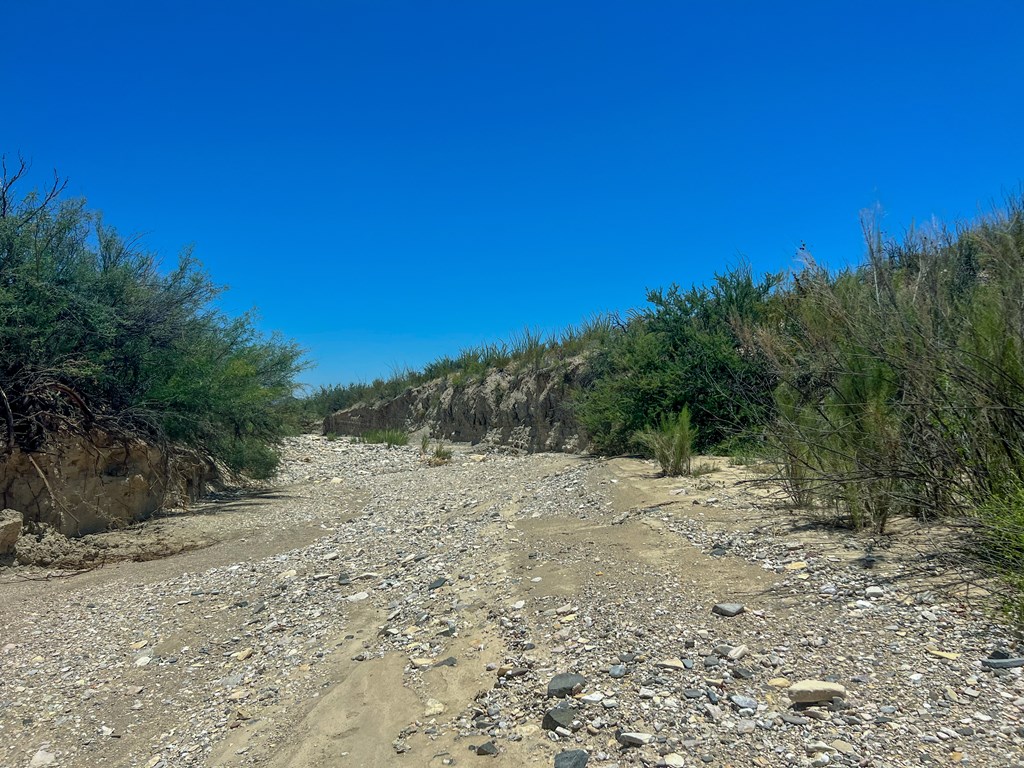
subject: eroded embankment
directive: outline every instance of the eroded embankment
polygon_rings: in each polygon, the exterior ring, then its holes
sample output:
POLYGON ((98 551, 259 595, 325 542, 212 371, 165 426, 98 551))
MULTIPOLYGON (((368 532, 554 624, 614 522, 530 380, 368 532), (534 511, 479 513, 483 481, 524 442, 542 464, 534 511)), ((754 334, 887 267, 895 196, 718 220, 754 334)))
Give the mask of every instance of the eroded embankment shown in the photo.
POLYGON ((324 433, 360 435, 367 431, 386 428, 397 428, 412 431, 427 428, 432 436, 462 442, 509 446, 526 451, 558 451, 581 452, 587 449, 588 440, 574 413, 571 396, 588 375, 586 361, 578 357, 541 370, 492 370, 483 380, 457 381, 451 377, 432 381, 407 390, 398 397, 357 405, 328 416, 324 422, 324 433))

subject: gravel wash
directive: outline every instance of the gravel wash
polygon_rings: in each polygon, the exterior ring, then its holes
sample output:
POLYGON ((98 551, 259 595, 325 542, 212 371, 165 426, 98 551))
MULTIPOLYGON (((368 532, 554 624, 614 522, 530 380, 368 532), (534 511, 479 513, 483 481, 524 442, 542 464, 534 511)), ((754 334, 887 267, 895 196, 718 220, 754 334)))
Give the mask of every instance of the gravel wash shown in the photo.
MULTIPOLYGON (((660 478, 651 462, 551 454, 519 455, 456 445, 451 464, 430 467, 414 447, 389 448, 309 435, 289 440, 274 491, 245 498, 245 531, 207 550, 150 562, 119 562, 80 576, 47 580, 39 569, 0 569, 0 768, 89 766, 555 766, 561 768, 629 766, 978 766, 1024 766, 1024 655, 1015 636, 983 600, 960 589, 932 555, 885 540, 822 528, 750 483, 753 470, 713 459, 699 478, 660 478)), ((198 507, 195 515, 238 526, 240 500, 198 507)))

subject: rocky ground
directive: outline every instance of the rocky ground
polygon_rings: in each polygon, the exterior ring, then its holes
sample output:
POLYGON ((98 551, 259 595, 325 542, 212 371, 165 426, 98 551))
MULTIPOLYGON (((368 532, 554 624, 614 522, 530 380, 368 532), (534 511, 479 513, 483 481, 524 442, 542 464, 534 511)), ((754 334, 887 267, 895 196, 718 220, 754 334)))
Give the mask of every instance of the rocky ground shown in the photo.
POLYGON ((874 541, 823 528, 750 483, 753 471, 718 461, 710 474, 684 479, 659 478, 650 462, 547 454, 519 456, 458 447, 450 465, 427 466, 413 447, 392 449, 309 436, 291 441, 276 491, 216 501, 118 535, 135 542, 138 560, 157 529, 158 554, 191 549, 151 562, 112 562, 77 575, 38 566, 0 569, 0 766, 553 766, 920 766, 927 765, 1024 766, 1024 684, 1019 647, 983 601, 959 588, 955 573, 941 567, 941 531, 918 529, 874 541))

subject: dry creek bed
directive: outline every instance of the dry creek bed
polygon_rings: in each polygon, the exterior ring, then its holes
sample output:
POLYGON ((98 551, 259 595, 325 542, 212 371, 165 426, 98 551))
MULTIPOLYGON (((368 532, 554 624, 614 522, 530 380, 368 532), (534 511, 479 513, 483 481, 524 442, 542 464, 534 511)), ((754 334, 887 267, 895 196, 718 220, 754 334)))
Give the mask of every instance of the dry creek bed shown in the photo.
POLYGON ((309 435, 292 440, 274 489, 162 517, 126 534, 135 550, 154 538, 157 553, 182 552, 150 562, 114 562, 74 576, 38 567, 0 568, 0 767, 50 766, 555 766, 562 768, 629 766, 1024 766, 1024 682, 1015 638, 985 601, 960 588, 957 570, 943 566, 936 532, 921 528, 873 539, 824 528, 786 507, 746 469, 715 459, 716 471, 698 478, 660 478, 650 462, 548 454, 514 455, 458 445, 451 465, 430 467, 412 447, 390 449, 309 435), (799 683, 809 680, 818 687, 808 703, 799 683))

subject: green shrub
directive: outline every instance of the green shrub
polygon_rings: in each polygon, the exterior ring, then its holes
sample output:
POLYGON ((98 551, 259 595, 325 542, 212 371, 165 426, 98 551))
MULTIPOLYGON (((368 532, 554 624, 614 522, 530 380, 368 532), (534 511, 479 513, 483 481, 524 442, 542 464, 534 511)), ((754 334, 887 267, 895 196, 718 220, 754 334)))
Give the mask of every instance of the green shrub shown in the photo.
POLYGON ((188 249, 182 253, 175 268, 164 269, 156 255, 145 250, 137 239, 123 237, 80 200, 61 200, 62 184, 17 199, 14 191, 28 170, 22 162, 13 171, 4 166, 0 189, 0 386, 6 446, 36 450, 55 429, 97 426, 115 434, 134 434, 157 440, 167 439, 207 450, 233 468, 263 475, 273 470, 272 446, 292 428, 289 407, 303 363, 301 349, 277 336, 265 337, 256 331, 253 315, 231 318, 218 311, 214 303, 222 289, 212 283, 188 249))
POLYGON ((689 408, 684 407, 676 416, 662 416, 657 428, 649 428, 637 433, 636 439, 657 460, 665 475, 676 476, 691 473, 691 460, 697 436, 697 430, 691 423, 689 408))
POLYGON ((677 414, 683 406, 691 406, 693 422, 701 430, 697 448, 707 450, 730 438, 758 431, 771 416, 773 405, 771 394, 775 381, 768 364, 738 331, 745 324, 757 324, 768 313, 781 277, 771 274, 756 282, 745 264, 715 278, 714 285, 682 291, 677 286, 648 292, 649 308, 635 313, 625 327, 602 336, 604 343, 592 360, 588 385, 575 395, 576 414, 598 452, 623 453, 631 449, 634 434, 663 417, 677 414))

